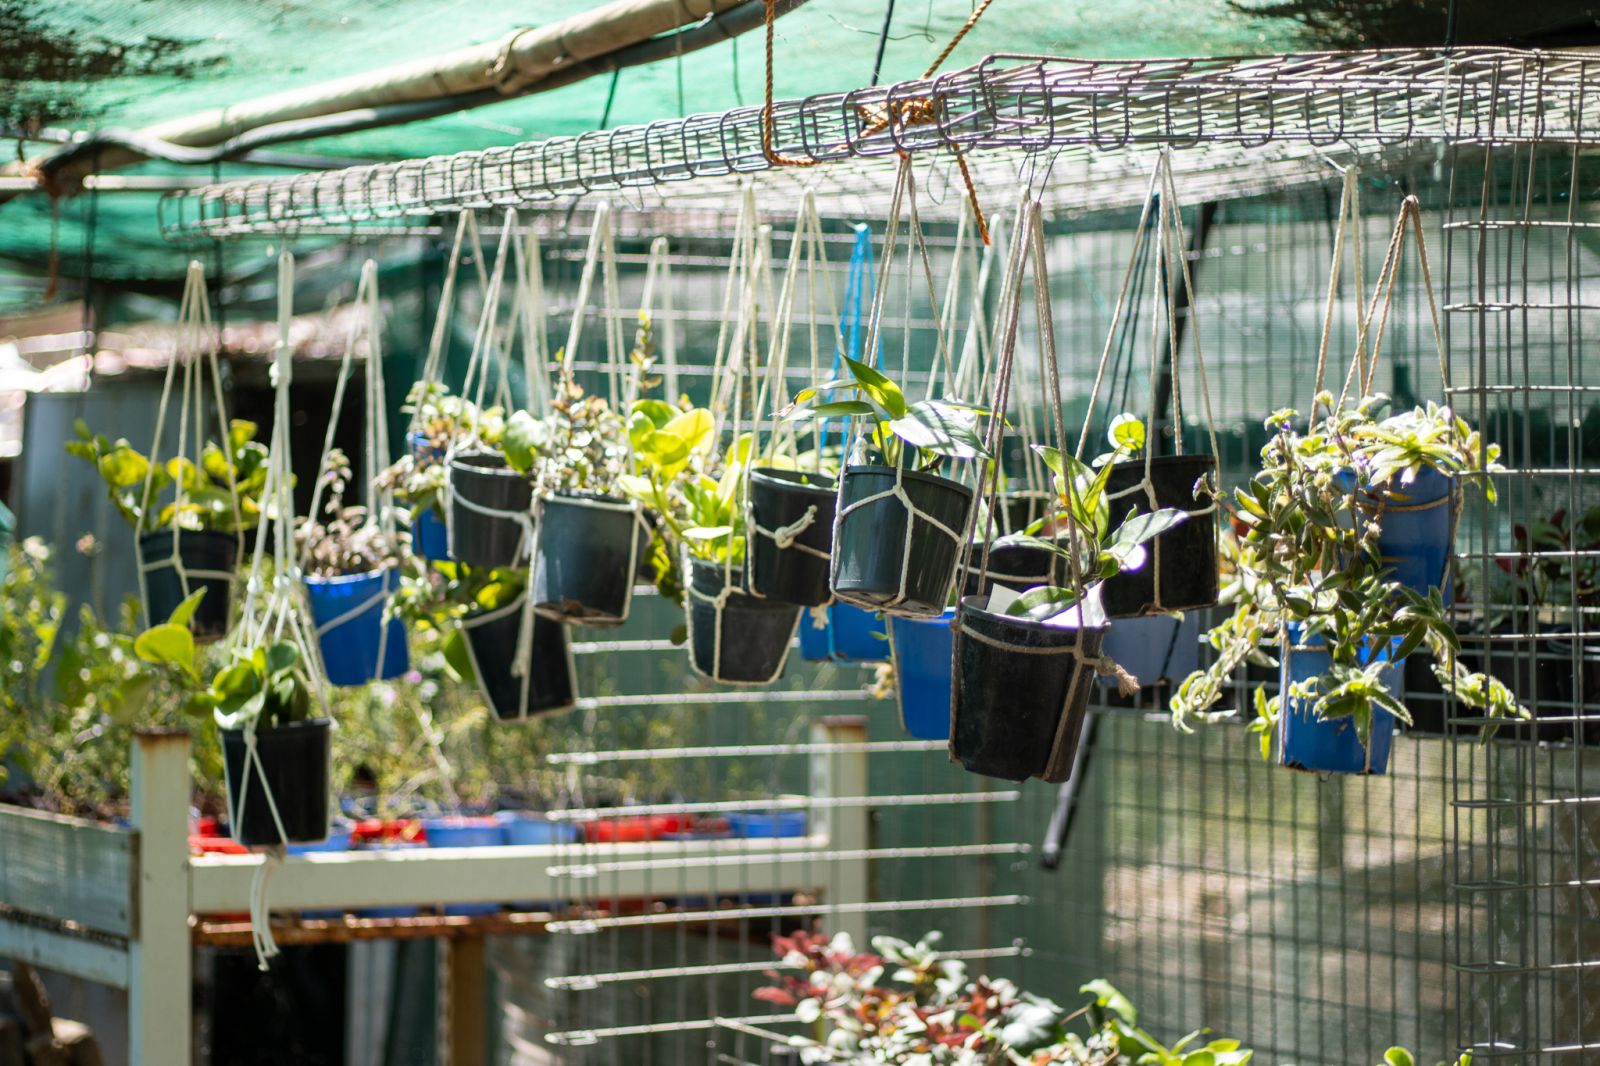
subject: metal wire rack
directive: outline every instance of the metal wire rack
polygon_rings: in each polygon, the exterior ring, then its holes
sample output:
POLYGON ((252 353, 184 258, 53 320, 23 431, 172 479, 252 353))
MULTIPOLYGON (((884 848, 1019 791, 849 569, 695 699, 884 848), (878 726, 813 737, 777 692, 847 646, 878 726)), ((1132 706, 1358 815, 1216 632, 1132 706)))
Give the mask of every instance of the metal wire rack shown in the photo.
POLYGON ((1405 50, 1212 59, 1093 60, 1002 55, 936 78, 777 102, 772 110, 774 148, 780 155, 829 164, 797 170, 773 167, 762 150, 763 108, 756 106, 478 151, 276 179, 233 182, 170 194, 161 201, 161 229, 172 240, 323 229, 343 230, 437 212, 555 202, 598 193, 635 195, 639 204, 725 200, 730 179, 757 174, 780 189, 811 184, 825 201, 844 211, 885 202, 899 153, 969 154, 979 187, 1046 187, 1054 205, 1107 206, 1138 201, 1147 169, 1139 152, 1166 146, 1193 151, 1184 172, 1210 175, 1218 194, 1239 195, 1304 180, 1319 154, 1443 143, 1595 142, 1600 136, 1600 116, 1584 103, 1600 60, 1579 54, 1477 49, 1452 52, 1405 50))

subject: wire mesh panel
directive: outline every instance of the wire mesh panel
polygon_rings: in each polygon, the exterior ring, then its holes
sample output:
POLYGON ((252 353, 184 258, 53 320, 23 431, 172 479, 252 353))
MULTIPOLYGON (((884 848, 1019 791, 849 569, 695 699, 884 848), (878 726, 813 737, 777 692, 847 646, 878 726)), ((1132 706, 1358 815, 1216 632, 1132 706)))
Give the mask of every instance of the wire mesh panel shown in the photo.
POLYGON ((1597 174, 1595 160, 1567 145, 1461 150, 1448 237, 1451 253, 1450 323, 1458 405, 1504 447, 1504 471, 1494 478, 1500 506, 1471 505, 1463 515, 1460 568, 1470 594, 1461 598, 1469 651, 1505 681, 1532 710, 1532 721, 1502 729, 1491 744, 1476 743, 1484 723, 1463 714, 1453 719, 1452 802, 1456 904, 1453 960, 1460 1010, 1459 1040, 1480 1058, 1516 1062, 1590 1061, 1600 1050, 1600 914, 1595 865, 1600 859, 1600 782, 1594 766, 1596 674, 1592 671, 1594 506, 1600 501, 1600 469, 1594 464, 1597 381, 1586 365, 1584 340, 1600 326, 1600 306, 1584 283, 1598 270, 1590 205, 1597 174))

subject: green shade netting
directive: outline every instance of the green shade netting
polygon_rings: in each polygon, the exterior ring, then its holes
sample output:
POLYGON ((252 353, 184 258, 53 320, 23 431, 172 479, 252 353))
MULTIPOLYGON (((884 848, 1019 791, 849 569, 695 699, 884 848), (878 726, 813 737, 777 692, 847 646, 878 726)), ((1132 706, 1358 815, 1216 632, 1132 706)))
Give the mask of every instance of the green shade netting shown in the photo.
MULTIPOLYGON (((187 0, 0 0, 0 122, 13 126, 40 115, 65 128, 135 127, 502 38, 517 27, 542 24, 598 6, 578 0, 455 2, 385 0, 340 4, 288 0, 271 4, 187 0)), ((1116 57, 1274 52, 1296 47, 1297 23, 1248 15, 1223 0, 997 0, 942 69, 955 69, 995 52, 1116 57)), ((61 203, 53 222, 48 198, 33 193, 0 207, 0 271, 42 277, 54 234, 62 274, 70 279, 84 273, 85 229, 94 217, 92 276, 126 283, 172 280, 180 275, 187 254, 165 245, 156 230, 154 194, 118 192, 61 203)), ((613 80, 604 76, 555 91, 414 124, 289 145, 278 150, 335 157, 341 161, 406 159, 581 132, 601 126, 613 80)), ((764 75, 760 30, 677 59, 623 71, 617 80, 608 125, 630 124, 760 102, 764 75)), ((814 0, 778 21, 775 90, 780 98, 856 88, 870 79, 885 0, 814 0)), ((919 76, 972 10, 965 0, 901 1, 895 12, 881 77, 888 82, 919 76)), ((40 302, 38 281, 26 287, 0 285, 0 313, 40 302)), ((280 172, 229 164, 212 169, 222 178, 280 172)), ((123 171, 132 174, 195 173, 178 167, 150 164, 123 171)), ((0 138, 0 151, 15 159, 18 142, 0 138)))

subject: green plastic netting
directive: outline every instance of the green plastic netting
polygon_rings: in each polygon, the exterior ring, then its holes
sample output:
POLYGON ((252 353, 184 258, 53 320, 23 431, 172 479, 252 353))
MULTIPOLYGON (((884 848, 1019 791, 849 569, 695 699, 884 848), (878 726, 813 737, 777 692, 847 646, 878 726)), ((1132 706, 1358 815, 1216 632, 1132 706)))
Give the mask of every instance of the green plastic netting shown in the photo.
MULTIPOLYGON (((36 118, 66 129, 139 126, 499 38, 520 26, 542 24, 597 5, 578 0, 441 4, 432 0, 382 0, 340 5, 296 1, 207 3, 190 0, 93 0, 69 5, 43 0, 0 0, 0 133, 36 118)), ((1297 46, 1297 23, 1248 15, 1224 0, 1105 0, 998 0, 946 64, 950 70, 995 52, 1042 53, 1110 57, 1270 52, 1297 46)), ((156 230, 154 193, 116 192, 61 202, 53 221, 49 198, 35 192, 0 206, 0 314, 39 303, 52 245, 64 278, 91 276, 120 283, 165 282, 180 276, 186 254, 163 244, 156 230), (93 218, 93 252, 85 238, 93 218)), ((558 90, 424 122, 278 147, 284 151, 354 160, 402 159, 578 133, 601 125, 613 86, 608 76, 558 90)), ((675 60, 620 72, 607 124, 616 126, 758 102, 763 88, 762 39, 758 31, 675 60)), ((782 98, 851 88, 868 83, 886 0, 814 0, 778 22, 775 93, 782 98)), ((881 74, 885 81, 919 76, 972 10, 967 0, 901 2, 896 10, 881 74)), ((226 179, 264 171, 227 163, 200 169, 226 179)), ((157 175, 197 171, 150 163, 119 173, 157 175)), ((15 159, 19 143, 0 137, 0 151, 15 159)))

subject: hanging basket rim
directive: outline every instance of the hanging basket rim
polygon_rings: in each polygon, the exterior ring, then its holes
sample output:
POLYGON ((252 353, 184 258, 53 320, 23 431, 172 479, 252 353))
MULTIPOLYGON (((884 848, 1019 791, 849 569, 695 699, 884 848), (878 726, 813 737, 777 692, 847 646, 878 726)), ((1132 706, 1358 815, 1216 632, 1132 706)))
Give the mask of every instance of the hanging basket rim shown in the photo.
MULTIPOLYGON (((988 596, 974 595, 961 597, 957 617, 964 613, 979 615, 986 620, 1000 623, 1005 626, 1028 632, 1064 637, 1075 643, 1078 634, 1103 633, 1111 628, 1112 622, 1109 618, 1102 625, 1080 625, 1071 627, 1055 625, 1011 615, 997 613, 987 609, 988 596), (985 606, 976 606, 979 600, 984 601, 985 606)), ((1090 596, 1099 583, 1090 586, 1090 596)))
MULTIPOLYGON (((905 469, 899 471, 905 480, 913 480, 936 486, 946 487, 957 491, 969 500, 976 494, 972 488, 956 480, 928 472, 905 469)), ((885 476, 894 479, 898 468, 881 464, 861 464, 846 467, 843 475, 856 474, 885 476)))
POLYGON ((759 480, 776 488, 793 490, 820 498, 833 497, 837 491, 838 477, 813 471, 794 470, 772 467, 752 467, 750 473, 750 479, 753 483, 759 480), (809 477, 817 480, 819 484, 806 484, 794 479, 801 477, 809 477))

